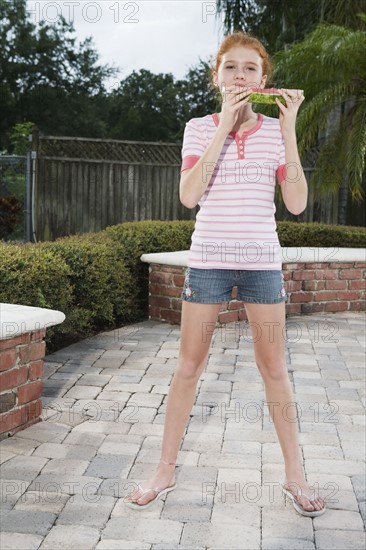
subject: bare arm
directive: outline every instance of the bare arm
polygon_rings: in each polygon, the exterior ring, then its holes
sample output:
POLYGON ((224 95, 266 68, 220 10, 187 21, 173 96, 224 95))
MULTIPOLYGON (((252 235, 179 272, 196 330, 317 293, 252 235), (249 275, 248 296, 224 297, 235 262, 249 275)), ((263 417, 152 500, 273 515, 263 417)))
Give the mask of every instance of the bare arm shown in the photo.
POLYGON ((281 186, 283 199, 286 207, 292 214, 297 215, 304 211, 307 205, 308 191, 307 182, 301 164, 298 152, 295 127, 297 114, 299 108, 304 99, 303 93, 299 94, 299 90, 280 90, 281 95, 286 99, 286 107, 276 98, 276 102, 280 110, 280 124, 285 146, 286 177, 281 186))
POLYGON ((295 134, 292 138, 285 139, 286 176, 285 180, 281 185, 283 199, 286 207, 292 214, 297 215, 304 211, 307 205, 308 193, 308 187, 299 156, 297 147, 296 136, 295 134))

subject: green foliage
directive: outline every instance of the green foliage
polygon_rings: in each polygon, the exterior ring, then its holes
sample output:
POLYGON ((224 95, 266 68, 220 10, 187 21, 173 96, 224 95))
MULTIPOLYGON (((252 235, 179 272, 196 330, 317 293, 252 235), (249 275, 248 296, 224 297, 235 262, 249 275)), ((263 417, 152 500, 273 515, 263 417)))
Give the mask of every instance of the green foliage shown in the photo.
POLYGON ((22 156, 26 155, 30 148, 29 136, 31 135, 34 126, 34 122, 24 122, 16 124, 11 131, 9 137, 11 143, 13 147, 13 154, 22 156))
POLYGON ((15 0, 11 2, 0 0, 0 45, 2 53, 0 57, 0 77, 2 84, 2 100, 0 104, 0 148, 10 149, 9 133, 15 124, 22 125, 24 120, 33 120, 43 134, 109 138, 129 140, 181 142, 187 119, 212 113, 220 106, 210 85, 210 69, 207 62, 200 60, 196 67, 190 68, 186 77, 176 81, 172 74, 154 74, 146 70, 134 71, 110 90, 106 90, 107 79, 118 74, 116 68, 99 65, 97 53, 90 38, 81 43, 77 43, 73 27, 61 18, 54 24, 41 23, 36 27, 27 13, 25 0, 15 0))
POLYGON ((78 327, 78 335, 82 331, 87 334, 91 331, 113 326, 134 318, 134 305, 136 294, 136 290, 132 276, 126 267, 121 252, 121 248, 106 235, 102 233, 86 234, 61 238, 51 243, 47 242, 41 245, 43 250, 49 250, 61 258, 70 269, 70 282, 73 288, 73 315, 82 319, 82 326, 78 327))
POLYGON ((71 273, 66 264, 56 255, 50 251, 42 250, 41 245, 29 244, 7 244, 0 242, 0 301, 3 302, 55 309, 68 312, 72 302, 72 286, 69 280, 71 273))
POLYGON ((111 138, 144 141, 164 141, 168 142, 181 141, 185 125, 190 118, 204 116, 220 108, 215 91, 211 85, 211 69, 207 62, 200 60, 199 64, 195 67, 190 68, 184 80, 174 80, 173 74, 154 74, 147 70, 133 71, 126 79, 122 80, 118 88, 112 92, 109 98, 109 133, 111 138))
MULTIPOLYGON (((36 27, 27 11, 26 0, 0 0, 0 78, 2 89, 2 99, 0 103, 0 135, 5 136, 14 125, 25 120, 33 120, 45 134, 56 130, 58 134, 70 133, 74 135, 81 131, 91 135, 95 132, 103 130, 103 125, 96 115, 100 96, 105 94, 105 82, 107 78, 116 74, 116 69, 98 64, 98 55, 93 46, 91 38, 87 38, 81 43, 77 43, 73 26, 61 18, 51 26, 42 20, 36 27), (78 122, 75 126, 75 115, 78 122)), ((1 145, 9 145, 5 140, 1 145)))
POLYGON ((105 233, 79 235, 74 237, 59 239, 53 243, 46 243, 19 245, 0 243, 0 279, 2 283, 0 290, 0 301, 59 310, 66 314, 66 319, 63 324, 50 328, 47 332, 48 353, 52 350, 81 339, 105 328, 111 328, 136 319, 135 300, 137 289, 131 274, 125 265, 121 253, 121 247, 105 233))
MULTIPOLYGON (((115 241, 123 243, 123 252, 126 265, 131 269, 139 263, 141 255, 147 253, 176 251, 190 249, 191 239, 195 223, 194 219, 184 221, 153 221, 131 222, 110 226, 101 233, 106 233, 115 241)), ((277 221, 277 231, 281 246, 292 247, 306 246, 319 247, 329 246, 351 248, 363 248, 366 244, 366 228, 355 226, 332 225, 320 223, 302 223, 286 221, 277 221)))
POLYGON ((180 129, 180 125, 176 115, 179 110, 179 102, 177 96, 177 88, 172 74, 155 74, 143 69, 138 72, 133 71, 125 80, 121 81, 119 88, 113 91, 110 98, 110 108, 109 123, 112 138, 144 141, 173 141, 180 129))
POLYGON ((319 23, 328 23, 347 27, 356 30, 366 30, 366 20, 362 20, 357 14, 366 10, 366 0, 306 0, 306 2, 297 2, 293 0, 216 0, 218 18, 224 16, 224 28, 225 34, 237 30, 242 30, 250 33, 262 40, 271 53, 286 49, 290 45, 303 40, 308 34, 314 30, 319 23))
POLYGON ((326 132, 326 141, 320 145, 312 181, 315 187, 326 193, 338 189, 344 180, 348 180, 352 199, 358 201, 363 199, 362 176, 365 170, 366 150, 366 68, 364 60, 366 56, 366 33, 332 25, 321 25, 302 42, 294 45, 290 50, 278 53, 275 58, 276 62, 275 76, 282 86, 285 82, 288 87, 302 87, 305 91, 306 101, 298 113, 297 130, 299 137, 299 151, 302 155, 317 145, 319 133, 326 132))
POLYGON ((180 102, 180 109, 179 118, 181 122, 181 137, 183 134, 184 127, 189 118, 202 117, 212 112, 221 111, 221 94, 213 86, 212 81, 211 64, 201 59, 196 66, 190 68, 187 74, 183 80, 177 82, 178 91, 178 95, 180 102))
POLYGON ((130 222, 111 226, 104 230, 115 242, 120 244, 122 248, 121 251, 123 258, 135 281, 138 292, 136 299, 136 309, 140 315, 144 314, 147 310, 148 298, 148 265, 140 261, 141 255, 146 253, 163 252, 161 251, 169 252, 179 250, 187 250, 190 246, 190 241, 194 226, 194 221, 144 221, 140 222, 130 222))
POLYGON ((337 225, 329 225, 321 223, 299 223, 280 221, 277 224, 279 241, 282 247, 314 247, 325 248, 329 247, 348 248, 364 248, 366 245, 366 229, 361 227, 337 225))

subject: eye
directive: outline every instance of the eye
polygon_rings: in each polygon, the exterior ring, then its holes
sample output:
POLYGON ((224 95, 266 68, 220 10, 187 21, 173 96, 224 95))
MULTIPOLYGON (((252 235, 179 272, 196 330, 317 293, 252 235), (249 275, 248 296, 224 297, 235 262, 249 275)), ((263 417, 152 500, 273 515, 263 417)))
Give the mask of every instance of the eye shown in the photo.
POLYGON ((227 65, 226 68, 229 69, 234 68, 234 66, 232 65, 227 65))

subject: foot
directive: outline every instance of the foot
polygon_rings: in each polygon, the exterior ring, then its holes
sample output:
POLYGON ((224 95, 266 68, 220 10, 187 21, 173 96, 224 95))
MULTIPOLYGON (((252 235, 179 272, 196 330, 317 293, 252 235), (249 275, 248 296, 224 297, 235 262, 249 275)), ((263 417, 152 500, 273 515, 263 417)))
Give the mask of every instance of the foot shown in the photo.
MULTIPOLYGON (((174 484, 175 482, 175 465, 167 464, 160 462, 154 475, 145 482, 141 483, 142 488, 145 492, 148 489, 158 487, 164 489, 174 484)), ((137 486, 128 496, 131 500, 139 505, 145 505, 156 497, 156 492, 152 490, 142 493, 137 486)))
POLYGON ((293 476, 286 476, 282 486, 295 496, 297 501, 302 507, 305 511, 310 512, 323 510, 325 507, 325 503, 323 498, 318 495, 317 489, 311 488, 302 475, 293 476))

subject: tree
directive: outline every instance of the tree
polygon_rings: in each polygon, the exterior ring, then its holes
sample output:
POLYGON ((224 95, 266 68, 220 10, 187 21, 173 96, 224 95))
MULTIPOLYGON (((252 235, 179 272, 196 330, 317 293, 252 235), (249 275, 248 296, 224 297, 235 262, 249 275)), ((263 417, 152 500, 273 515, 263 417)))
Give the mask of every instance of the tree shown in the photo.
MULTIPOLYGON (((362 178, 365 170, 366 148, 366 66, 364 61, 366 57, 366 32, 328 24, 321 24, 303 41, 292 46, 289 51, 279 52, 275 55, 276 66, 275 75, 278 82, 289 87, 298 87, 299 81, 307 99, 299 113, 297 127, 299 138, 299 153, 303 154, 315 146, 318 151, 312 182, 320 191, 336 191, 343 185, 349 188, 352 200, 360 201, 363 197, 362 178), (318 146, 318 136, 327 131, 326 139, 318 146)), ((340 223, 345 223, 345 213, 340 212, 340 223)), ((362 15, 362 20, 366 23, 366 16, 362 15)))
POLYGON ((29 137, 32 133, 34 123, 27 121, 29 122, 20 123, 16 124, 12 130, 9 135, 10 140, 13 146, 13 154, 18 155, 25 156, 30 149, 30 144, 29 137))
POLYGON ((365 29, 364 23, 357 17, 357 13, 365 11, 366 7, 366 0, 306 0, 306 2, 299 2, 295 0, 217 0, 217 16, 224 14, 224 32, 229 33, 235 30, 242 30, 252 33, 263 41, 271 53, 284 49, 296 41, 303 40, 308 33, 314 30, 320 22, 326 22, 337 25, 345 26, 355 29, 365 29))
POLYGON ((110 98, 109 130, 110 138, 145 141, 173 141, 179 132, 180 124, 177 114, 179 110, 179 102, 177 96, 177 87, 172 74, 154 74, 147 70, 143 69, 137 72, 133 71, 126 79, 122 80, 118 88, 112 92, 110 98))
POLYGON ((216 110, 218 104, 215 98, 215 92, 210 86, 210 67, 207 61, 200 60, 198 65, 190 68, 184 79, 175 80, 172 74, 154 74, 144 69, 132 72, 126 79, 122 80, 118 88, 112 92, 109 98, 110 105, 109 116, 109 137, 116 139, 147 141, 166 141, 181 142, 185 125, 190 118, 203 116, 216 110))
POLYGON ((181 104, 181 117, 184 124, 191 118, 204 116, 209 113, 212 113, 221 108, 220 94, 215 89, 212 84, 211 77, 211 67, 209 62, 204 60, 200 59, 198 64, 190 68, 184 79, 177 84, 180 88, 179 93, 181 104))
POLYGON ((49 132, 49 128, 58 128, 60 134, 82 128, 85 135, 102 132, 101 122, 96 115, 95 107, 100 97, 106 93, 104 84, 107 78, 115 74, 117 69, 98 64, 98 54, 93 47, 91 37, 78 44, 74 35, 74 28, 61 17, 56 23, 50 25, 42 21, 37 26, 31 21, 26 9, 26 0, 0 1, 0 77, 2 97, 0 104, 0 130, 2 137, 14 124, 34 119, 42 131, 49 132))

